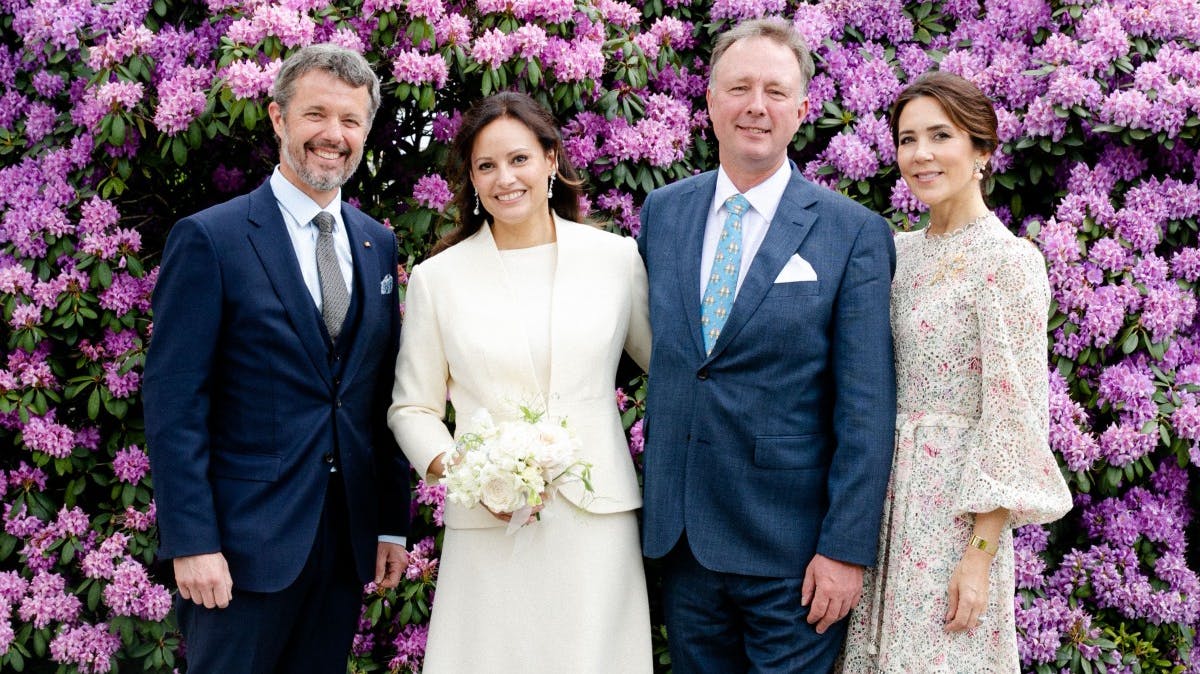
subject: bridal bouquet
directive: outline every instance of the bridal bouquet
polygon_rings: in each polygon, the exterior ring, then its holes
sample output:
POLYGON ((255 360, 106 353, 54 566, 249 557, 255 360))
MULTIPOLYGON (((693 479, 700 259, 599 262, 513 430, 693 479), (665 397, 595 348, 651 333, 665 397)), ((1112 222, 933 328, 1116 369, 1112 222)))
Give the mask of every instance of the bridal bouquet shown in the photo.
POLYGON ((447 486, 446 497, 450 502, 469 507, 481 504, 496 513, 515 513, 513 523, 527 521, 530 511, 553 493, 554 488, 568 480, 581 480, 586 490, 591 492, 590 465, 578 458, 580 444, 570 431, 565 420, 554 421, 529 407, 521 406, 517 420, 496 422, 485 408, 478 410, 472 418, 472 426, 477 431, 462 435, 447 463, 446 474, 440 481, 447 486))

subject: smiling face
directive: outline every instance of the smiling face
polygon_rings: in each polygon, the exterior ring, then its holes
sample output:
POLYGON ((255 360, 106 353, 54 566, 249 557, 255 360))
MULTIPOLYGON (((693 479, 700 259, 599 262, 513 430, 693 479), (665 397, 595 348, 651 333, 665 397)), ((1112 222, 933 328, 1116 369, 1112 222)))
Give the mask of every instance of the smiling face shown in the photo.
POLYGON ((766 37, 751 37, 733 43, 716 64, 706 97, 714 131, 719 143, 720 162, 739 189, 744 191, 764 180, 785 161, 788 148, 808 110, 800 67, 795 54, 786 46, 766 37))
POLYGON ((500 117, 484 126, 476 137, 470 159, 470 178, 482 205, 492 217, 494 226, 516 228, 527 228, 547 225, 550 219, 547 195, 549 178, 556 171, 556 159, 553 151, 544 150, 533 132, 521 121, 507 117, 500 117))
POLYGON ((286 112, 274 101, 267 108, 275 130, 280 139, 280 169, 285 177, 321 206, 327 205, 339 189, 352 175, 361 161, 364 142, 370 127, 370 94, 366 86, 353 87, 325 70, 312 70, 296 80, 294 92, 286 112))
POLYGON ((985 161, 989 156, 976 148, 969 133, 954 124, 938 101, 927 95, 910 100, 900 112, 897 127, 897 162, 903 178, 911 191, 919 200, 928 205, 935 220, 941 223, 951 223, 980 210, 983 203, 979 182, 974 176, 975 161, 985 161))

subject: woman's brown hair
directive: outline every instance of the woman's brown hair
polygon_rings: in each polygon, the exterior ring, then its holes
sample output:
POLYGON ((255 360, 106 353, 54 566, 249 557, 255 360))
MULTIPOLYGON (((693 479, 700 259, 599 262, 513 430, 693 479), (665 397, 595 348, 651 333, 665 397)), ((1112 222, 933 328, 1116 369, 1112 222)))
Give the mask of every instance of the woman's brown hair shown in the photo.
POLYGON ((998 146, 998 120, 993 104, 977 86, 961 76, 941 71, 933 71, 922 74, 901 92, 892 106, 890 117, 890 127, 894 144, 898 145, 899 117, 905 106, 913 100, 922 97, 929 97, 937 101, 953 124, 968 134, 974 147, 981 152, 991 154, 998 146))
POLYGON ((580 221, 583 217, 580 206, 582 180, 566 156, 557 124, 549 111, 528 95, 520 92, 499 92, 479 101, 463 116, 460 128, 452 142, 448 162, 450 182, 455 191, 453 201, 457 211, 457 226, 440 239, 429 254, 432 256, 473 235, 487 222, 486 211, 476 212, 475 192, 470 179, 472 154, 476 138, 483 128, 497 119, 508 118, 522 122, 534 135, 545 152, 555 152, 557 180, 549 204, 551 210, 567 220, 580 221))

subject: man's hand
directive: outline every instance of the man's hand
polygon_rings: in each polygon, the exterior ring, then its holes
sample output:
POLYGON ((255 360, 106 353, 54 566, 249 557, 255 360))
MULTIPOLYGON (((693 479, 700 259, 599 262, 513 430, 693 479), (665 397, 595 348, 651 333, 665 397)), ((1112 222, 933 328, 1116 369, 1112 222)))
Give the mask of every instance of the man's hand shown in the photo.
POLYGON ((811 606, 806 622, 816 625, 815 629, 818 634, 823 634, 831 625, 845 617, 860 599, 862 588, 863 567, 839 561, 817 554, 807 567, 802 588, 802 606, 811 606))
POLYGON ((379 541, 377 548, 376 566, 374 581, 381 587, 389 589, 397 587, 401 578, 404 573, 408 563, 408 554, 404 546, 394 543, 379 541))
POLYGON ((222 553, 218 552, 174 558, 173 564, 176 583, 183 598, 210 609, 227 607, 232 598, 232 581, 227 562, 222 553))

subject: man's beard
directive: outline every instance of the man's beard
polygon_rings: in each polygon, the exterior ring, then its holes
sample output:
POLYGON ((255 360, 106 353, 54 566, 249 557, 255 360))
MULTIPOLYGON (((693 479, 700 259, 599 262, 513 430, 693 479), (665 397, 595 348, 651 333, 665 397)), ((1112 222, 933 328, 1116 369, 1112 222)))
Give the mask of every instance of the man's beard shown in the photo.
POLYGON ((344 172, 340 174, 314 170, 303 161, 309 148, 327 149, 342 152, 348 152, 348 148, 329 143, 316 144, 307 142, 301 149, 304 154, 300 157, 294 156, 290 137, 285 126, 281 140, 283 159, 305 184, 318 191, 329 191, 339 188, 347 182, 357 169, 363 156, 361 152, 347 164, 344 172))

